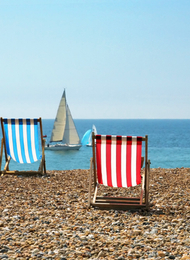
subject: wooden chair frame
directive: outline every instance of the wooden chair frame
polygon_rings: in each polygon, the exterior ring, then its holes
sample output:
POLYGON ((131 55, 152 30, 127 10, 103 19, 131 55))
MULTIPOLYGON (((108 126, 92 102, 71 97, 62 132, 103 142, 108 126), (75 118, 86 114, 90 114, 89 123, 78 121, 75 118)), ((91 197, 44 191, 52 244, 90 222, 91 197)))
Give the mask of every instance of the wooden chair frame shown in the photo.
POLYGON ((1 175, 8 174, 30 174, 28 175, 38 174, 42 175, 46 173, 46 169, 45 154, 45 139, 43 139, 42 120, 41 118, 38 118, 37 121, 39 124, 40 128, 41 142, 42 152, 42 156, 41 161, 39 167, 37 171, 21 171, 15 170, 13 171, 9 170, 9 165, 11 158, 7 153, 7 150, 5 138, 4 120, 1 116, 1 123, 2 133, 3 137, 1 141, 1 145, 0 162, 0 173, 1 175), (1 172, 2 159, 3 153, 3 149, 4 147, 5 161, 5 166, 3 170, 1 172))
POLYGON ((91 206, 100 208, 101 209, 119 209, 123 210, 136 209, 148 209, 149 207, 149 182, 150 164, 150 160, 148 160, 148 136, 143 137, 142 139, 145 143, 145 153, 144 157, 141 157, 141 169, 145 160, 145 166, 144 173, 142 176, 141 187, 141 191, 139 197, 116 197, 102 196, 98 196, 97 197, 99 184, 97 180, 96 167, 96 148, 95 141, 96 137, 93 132, 92 135, 92 140, 93 158, 91 158, 90 165, 89 189, 88 204, 89 209, 91 206), (92 197, 92 182, 94 182, 94 194, 92 199, 92 197))

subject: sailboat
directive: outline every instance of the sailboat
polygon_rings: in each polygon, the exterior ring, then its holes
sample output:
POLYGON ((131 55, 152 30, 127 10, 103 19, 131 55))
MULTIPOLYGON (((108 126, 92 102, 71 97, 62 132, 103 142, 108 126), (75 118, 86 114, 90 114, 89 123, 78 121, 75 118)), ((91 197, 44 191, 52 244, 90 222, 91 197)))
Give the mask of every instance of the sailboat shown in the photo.
POLYGON ((95 135, 97 134, 97 130, 94 124, 92 127, 92 129, 87 130, 83 136, 82 140, 81 141, 82 145, 91 146, 92 146, 92 133, 93 131, 95 135))
POLYGON ((66 95, 65 90, 64 90, 59 106, 57 112, 51 136, 50 143, 44 148, 47 150, 58 150, 56 151, 63 150, 79 150, 81 146, 80 139, 73 120, 69 107, 66 100, 66 95))

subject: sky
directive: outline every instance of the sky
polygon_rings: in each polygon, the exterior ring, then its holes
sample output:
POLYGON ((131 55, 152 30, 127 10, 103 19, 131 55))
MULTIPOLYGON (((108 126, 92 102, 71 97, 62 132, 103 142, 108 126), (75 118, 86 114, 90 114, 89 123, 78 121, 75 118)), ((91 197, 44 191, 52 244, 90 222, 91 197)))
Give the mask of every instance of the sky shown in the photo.
POLYGON ((74 119, 190 119, 190 0, 67 0, 0 0, 0 116, 12 118, 39 117, 46 119, 54 119, 64 88, 66 91, 67 101, 74 119))

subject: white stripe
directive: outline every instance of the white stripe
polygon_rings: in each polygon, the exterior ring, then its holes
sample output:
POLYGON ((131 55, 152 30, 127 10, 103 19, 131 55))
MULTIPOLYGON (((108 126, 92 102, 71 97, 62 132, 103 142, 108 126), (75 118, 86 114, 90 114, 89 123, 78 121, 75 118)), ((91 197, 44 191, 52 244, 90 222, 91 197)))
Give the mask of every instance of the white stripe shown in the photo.
POLYGON ((20 141, 19 125, 19 119, 15 119, 15 125, 16 139, 17 149, 19 161, 21 163, 23 163, 23 160, 21 152, 20 141))
POLYGON ((11 119, 9 119, 7 120, 8 126, 8 135, 9 143, 10 155, 12 158, 12 159, 16 161, 13 148, 13 144, 12 133, 12 128, 11 119))
POLYGON ((111 173, 112 183, 113 187, 117 187, 117 180, 116 165, 116 136, 112 136, 111 151, 111 173))
POLYGON ((27 163, 31 163, 30 160, 28 150, 27 135, 27 130, 26 119, 23 119, 23 132, 24 146, 25 154, 27 163))
POLYGON ((107 177, 106 162, 106 141, 101 139, 101 164, 102 178, 103 184, 107 186, 107 177))
POLYGON ((127 166, 126 162, 127 158, 127 153, 126 148, 127 144, 126 137, 124 137, 122 136, 121 154, 121 175, 122 187, 127 187, 127 183, 126 170, 126 166, 127 166))
POLYGON ((30 119, 30 123, 31 133, 31 143, 32 153, 34 161, 37 161, 36 151, 35 144, 34 129, 34 119, 30 119))
POLYGON ((137 149, 137 139, 136 137, 132 137, 132 143, 131 158, 132 156, 131 161, 131 176, 132 186, 136 186, 137 185, 136 182, 136 161, 137 157, 136 159, 137 149))

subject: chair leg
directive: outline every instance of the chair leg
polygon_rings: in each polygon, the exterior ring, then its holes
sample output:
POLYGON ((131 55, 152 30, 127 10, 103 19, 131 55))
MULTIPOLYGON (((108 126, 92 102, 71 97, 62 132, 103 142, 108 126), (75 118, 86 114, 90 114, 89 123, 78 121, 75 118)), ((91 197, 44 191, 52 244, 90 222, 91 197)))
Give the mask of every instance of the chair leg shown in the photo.
POLYGON ((145 183, 145 175, 143 172, 142 177, 141 189, 140 198, 140 204, 141 206, 143 202, 143 198, 145 183))
POLYGON ((46 173, 46 168, 45 157, 44 159, 44 166, 43 164, 44 170, 45 175, 46 173))
POLYGON ((42 174, 43 169, 42 162, 43 164, 43 160, 41 160, 38 170, 38 172, 42 174))
POLYGON ((0 172, 1 170, 2 161, 3 151, 3 147, 4 141, 3 143, 3 139, 2 137, 1 144, 1 148, 0 161, 0 172))
POLYGON ((89 187, 88 202, 88 208, 90 208, 91 200, 91 192, 92 178, 92 170, 93 160, 91 157, 90 164, 90 170, 89 183, 89 187))
POLYGON ((42 162, 43 160, 42 169, 42 175, 43 173, 43 169, 45 174, 46 173, 46 169, 45 158, 45 139, 43 139, 42 142, 42 162))
POLYGON ((97 195, 98 187, 98 183, 96 183, 94 195, 93 199, 93 203, 95 203, 97 195))
POLYGON ((11 159, 10 155, 7 160, 5 165, 4 170, 5 171, 9 170, 9 164, 11 159))
POLYGON ((140 197, 140 205, 142 205, 143 201, 143 197, 144 191, 142 187, 140 197))
POLYGON ((145 202, 147 206, 148 209, 149 205, 149 181, 150 169, 150 165, 151 163, 149 159, 148 161, 147 170, 148 172, 147 173, 146 188, 146 193, 145 202))

